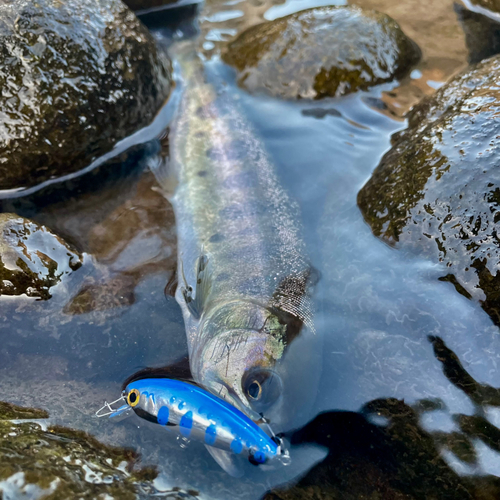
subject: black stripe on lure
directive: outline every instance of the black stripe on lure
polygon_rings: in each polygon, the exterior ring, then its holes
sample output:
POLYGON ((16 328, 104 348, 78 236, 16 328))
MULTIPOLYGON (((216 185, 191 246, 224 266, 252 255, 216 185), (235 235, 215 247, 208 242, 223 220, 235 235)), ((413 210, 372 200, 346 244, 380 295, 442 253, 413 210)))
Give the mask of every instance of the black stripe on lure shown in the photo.
POLYGON ((129 383, 123 392, 122 397, 112 403, 107 403, 95 413, 97 417, 117 418, 129 413, 131 409, 141 418, 178 431, 184 437, 203 442, 220 465, 233 475, 226 465, 231 459, 227 460, 227 454, 244 455, 254 465, 264 464, 279 457, 284 458, 288 456, 283 447, 280 439, 269 435, 241 411, 216 396, 193 384, 179 380, 162 378, 146 378, 129 383), (125 403, 116 409, 111 406, 121 402, 125 403))

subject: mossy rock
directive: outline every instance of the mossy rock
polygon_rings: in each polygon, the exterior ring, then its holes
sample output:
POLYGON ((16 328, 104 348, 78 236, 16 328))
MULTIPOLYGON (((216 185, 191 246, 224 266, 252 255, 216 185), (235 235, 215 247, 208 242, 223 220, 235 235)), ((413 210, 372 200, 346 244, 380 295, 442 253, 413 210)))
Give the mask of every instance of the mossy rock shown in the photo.
POLYGON ((133 450, 108 446, 101 443, 91 436, 83 432, 59 426, 45 428, 40 424, 32 422, 18 422, 22 419, 45 419, 48 415, 44 410, 20 407, 8 403, 0 402, 0 493, 9 498, 41 498, 54 500, 71 498, 92 499, 118 498, 124 500, 137 498, 137 493, 151 487, 157 473, 153 468, 137 468, 139 457, 133 450))
POLYGON ((238 84, 252 92, 262 92, 285 98, 310 98, 335 97, 371 87, 404 76, 420 57, 420 51, 415 43, 404 34, 397 23, 387 15, 351 6, 347 7, 326 7, 310 9, 250 28, 229 44, 223 55, 223 60, 238 70, 238 84))
POLYGON ((13 214, 0 214, 0 295, 20 295, 24 294, 41 299, 51 298, 50 289, 59 283, 63 278, 79 268, 83 262, 82 256, 59 237, 48 230, 45 226, 39 225, 29 220, 13 214))
POLYGON ((433 261, 445 263, 446 268, 441 279, 452 283, 457 291, 468 298, 478 300, 496 324, 500 326, 500 237, 498 230, 500 219, 500 152, 498 140, 500 136, 500 120, 498 109, 500 102, 500 56, 494 56, 467 70, 444 86, 433 96, 420 103, 409 115, 409 125, 406 130, 393 137, 394 146, 383 158, 370 179, 358 194, 358 205, 375 235, 392 245, 428 255, 433 261))
POLYGON ((98 157, 112 149, 114 144, 138 129, 149 124, 169 94, 171 86, 171 65, 167 56, 157 47, 153 38, 132 12, 120 0, 37 0, 15 0, 0 3, 0 55, 2 62, 0 108, 0 190, 32 187, 51 179, 81 170, 98 157))

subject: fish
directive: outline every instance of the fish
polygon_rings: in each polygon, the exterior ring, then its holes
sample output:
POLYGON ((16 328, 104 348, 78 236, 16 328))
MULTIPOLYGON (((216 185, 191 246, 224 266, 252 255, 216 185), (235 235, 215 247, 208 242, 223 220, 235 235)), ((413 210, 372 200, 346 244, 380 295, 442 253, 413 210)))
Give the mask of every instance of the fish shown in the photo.
POLYGON ((302 235, 300 210, 279 181, 273 162, 262 141, 243 111, 238 90, 227 84, 214 64, 203 62, 194 51, 185 46, 173 52, 182 76, 182 94, 176 117, 168 132, 169 158, 156 162, 151 168, 175 211, 178 253, 176 299, 181 308, 186 330, 191 373, 194 381, 256 421, 263 417, 274 426, 282 429, 307 412, 315 398, 321 363, 321 342, 314 328, 312 294, 318 275, 310 261, 302 235))
POLYGON ((286 455, 282 442, 278 437, 268 435, 255 423, 238 409, 207 391, 190 382, 175 379, 161 378, 147 378, 131 382, 125 387, 121 398, 109 405, 107 404, 97 412, 97 416, 106 416, 116 418, 133 410, 140 417, 174 431, 183 437, 204 443, 212 454, 217 454, 217 450, 246 457, 253 465, 265 464, 286 455), (115 410, 111 405, 120 401, 125 403, 115 410))

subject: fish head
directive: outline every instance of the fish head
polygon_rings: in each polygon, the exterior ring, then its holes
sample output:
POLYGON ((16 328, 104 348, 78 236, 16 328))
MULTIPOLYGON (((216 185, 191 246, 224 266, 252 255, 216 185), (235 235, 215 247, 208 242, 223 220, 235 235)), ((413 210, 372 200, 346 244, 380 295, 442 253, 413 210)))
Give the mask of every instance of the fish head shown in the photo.
POLYGON ((251 301, 235 300, 213 309, 200 323, 190 358, 191 372, 196 382, 239 409, 256 422, 262 418, 271 423, 275 432, 281 432, 305 423, 313 416, 322 364, 322 341, 313 328, 275 309, 251 301))
POLYGON ((263 415, 266 419, 281 420, 278 414, 282 404, 284 384, 281 362, 286 346, 286 327, 267 314, 260 328, 224 328, 228 322, 214 335, 205 335, 206 340, 192 364, 193 373, 198 382, 213 393, 241 410, 254 420, 259 420, 263 415))

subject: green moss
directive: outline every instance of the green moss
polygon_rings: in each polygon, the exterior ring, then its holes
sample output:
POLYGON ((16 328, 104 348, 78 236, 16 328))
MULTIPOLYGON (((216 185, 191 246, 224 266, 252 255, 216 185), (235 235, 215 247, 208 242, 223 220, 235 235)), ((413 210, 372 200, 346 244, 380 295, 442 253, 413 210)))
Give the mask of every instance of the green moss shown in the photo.
POLYGON ((0 401, 0 420, 25 419, 39 419, 48 418, 48 414, 45 410, 30 408, 23 407, 15 405, 14 404, 0 401))
POLYGON ((42 410, 22 408, 6 403, 0 402, 0 481, 13 481, 14 476, 21 483, 20 492, 25 485, 34 485, 45 492, 44 498, 55 500, 73 498, 94 499, 107 494, 120 499, 135 499, 139 489, 151 488, 151 483, 156 477, 157 471, 150 467, 141 469, 136 466, 140 457, 132 450, 104 445, 87 433, 59 426, 53 426, 44 431, 37 423, 21 423, 15 424, 5 418, 47 418, 47 413, 42 410))
POLYGON ((365 90, 372 86, 404 76, 420 57, 420 50, 401 30, 395 21, 383 14, 373 11, 364 11, 357 7, 323 7, 308 10, 253 27, 242 33, 236 40, 229 44, 222 56, 224 61, 238 69, 238 83, 251 92, 264 92, 277 96, 289 98, 318 98, 342 95, 359 90, 365 90))

